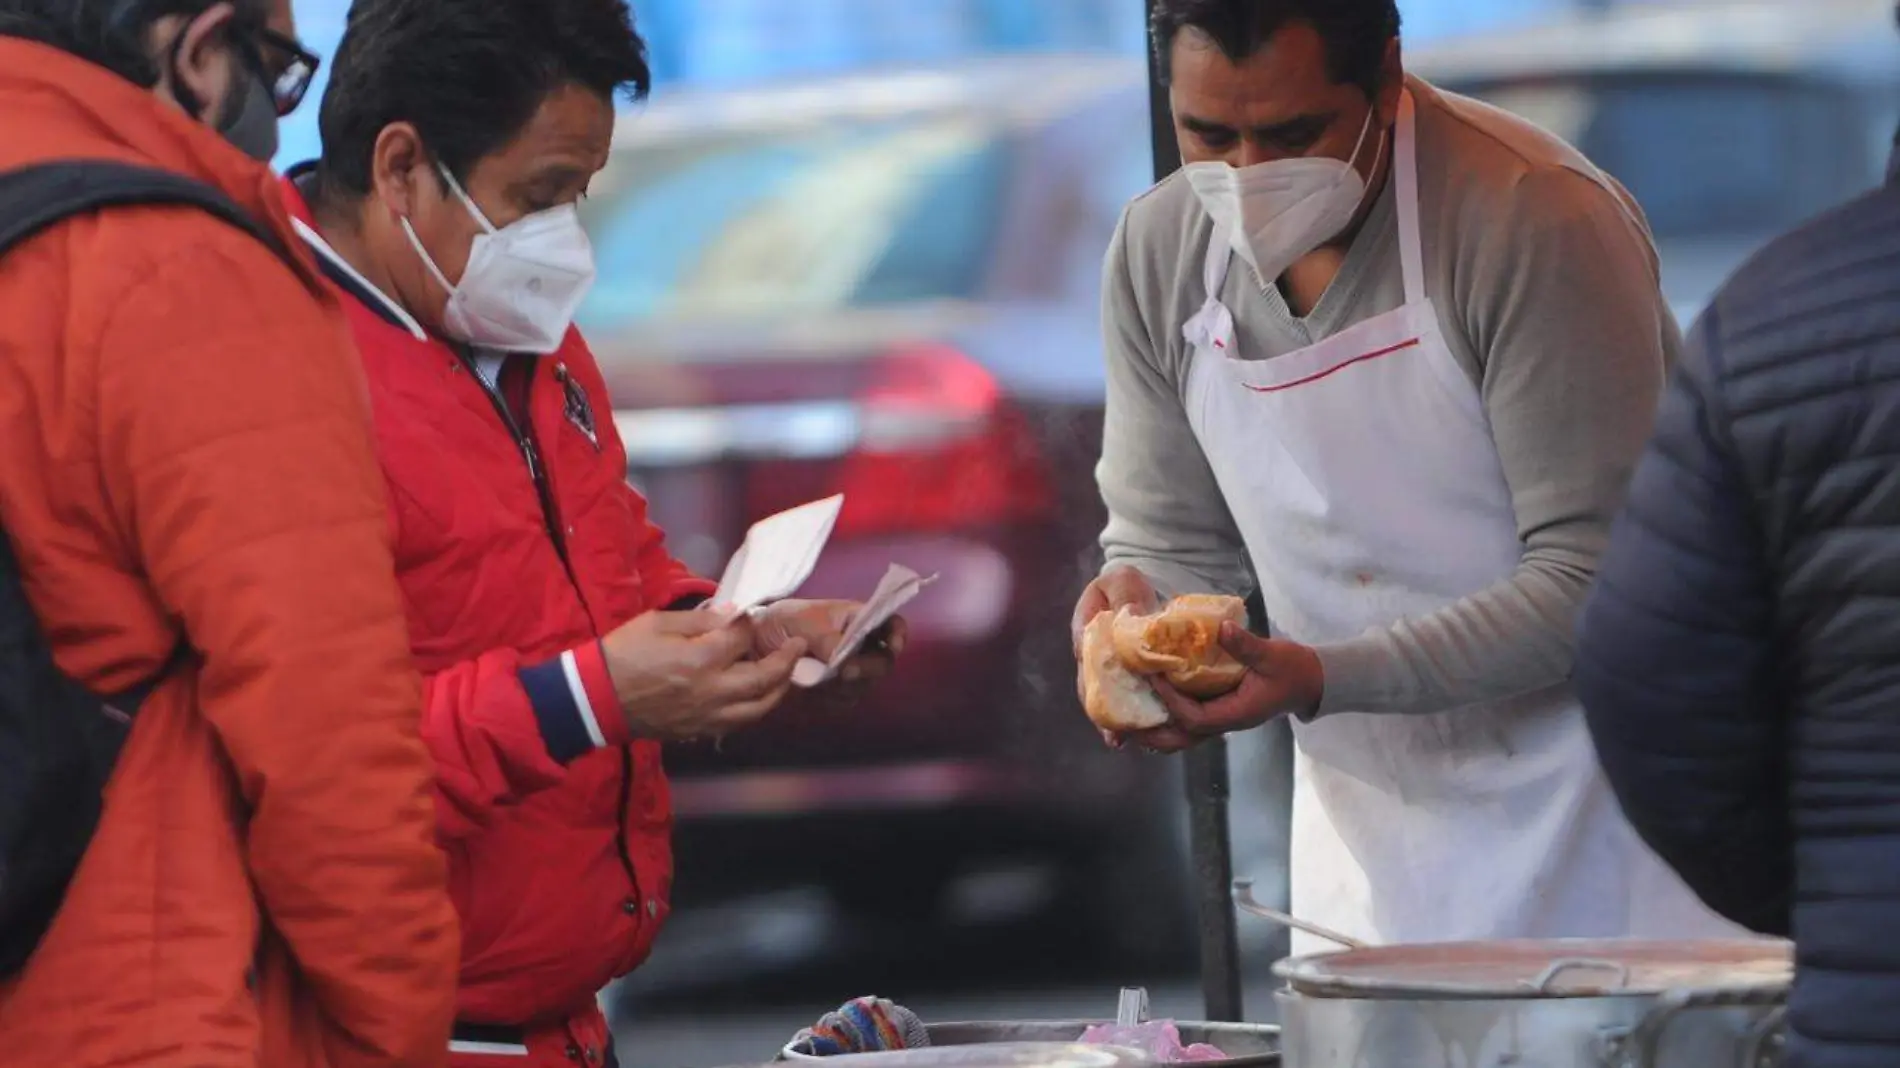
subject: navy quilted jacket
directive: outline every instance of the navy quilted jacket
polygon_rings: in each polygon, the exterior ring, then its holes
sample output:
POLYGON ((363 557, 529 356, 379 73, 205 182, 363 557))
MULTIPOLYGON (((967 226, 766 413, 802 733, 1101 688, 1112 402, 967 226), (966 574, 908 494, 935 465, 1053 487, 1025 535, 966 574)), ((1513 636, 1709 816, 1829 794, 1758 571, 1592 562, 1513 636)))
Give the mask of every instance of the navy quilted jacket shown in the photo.
POLYGON ((1602 761, 1634 825, 1712 907, 1759 931, 1795 936, 1800 969, 1791 1008, 1790 1064, 1814 1068, 1900 1065, 1900 185, 1891 183, 1773 243, 1732 279, 1696 327, 1663 406, 1655 439, 1639 467, 1581 626, 1576 674, 1602 761))

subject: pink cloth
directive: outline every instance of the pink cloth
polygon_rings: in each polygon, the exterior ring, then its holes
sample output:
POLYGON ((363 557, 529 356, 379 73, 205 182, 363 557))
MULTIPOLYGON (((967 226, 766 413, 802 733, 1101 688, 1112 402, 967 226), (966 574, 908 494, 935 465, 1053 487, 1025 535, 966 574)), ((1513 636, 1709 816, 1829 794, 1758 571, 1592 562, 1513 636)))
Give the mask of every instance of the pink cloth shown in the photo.
POLYGON ((1226 1060, 1226 1053, 1208 1044, 1184 1045, 1175 1022, 1162 1020, 1133 1025, 1104 1024, 1091 1027, 1079 1038, 1083 1044, 1104 1045, 1133 1048, 1162 1063, 1178 1063, 1226 1060))

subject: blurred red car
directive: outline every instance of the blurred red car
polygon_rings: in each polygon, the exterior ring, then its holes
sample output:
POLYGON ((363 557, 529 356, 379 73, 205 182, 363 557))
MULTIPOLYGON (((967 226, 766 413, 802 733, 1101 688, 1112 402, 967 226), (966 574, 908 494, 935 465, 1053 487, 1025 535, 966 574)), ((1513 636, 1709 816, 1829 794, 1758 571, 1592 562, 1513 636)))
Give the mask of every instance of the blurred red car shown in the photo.
POLYGON ((679 556, 715 575, 756 519, 840 491, 845 508, 807 595, 866 596, 891 561, 942 578, 907 609, 913 643, 898 673, 856 709, 791 712, 714 747, 680 747, 668 755, 679 817, 680 899, 703 900, 773 882, 825 884, 850 909, 923 919, 937 914, 957 876, 1000 863, 1054 861, 1062 910, 1082 933, 1154 962, 1192 954, 1186 860, 1171 763, 1107 751, 1078 710, 1068 632, 1069 609, 1098 564, 1095 540, 1104 520, 1092 473, 1099 449, 1103 386, 1097 323, 1100 262, 1122 205, 1150 182, 1144 71, 1126 60, 1043 59, 672 98, 623 123, 613 160, 584 205, 601 272, 581 319, 605 368, 634 483, 647 495, 679 556))

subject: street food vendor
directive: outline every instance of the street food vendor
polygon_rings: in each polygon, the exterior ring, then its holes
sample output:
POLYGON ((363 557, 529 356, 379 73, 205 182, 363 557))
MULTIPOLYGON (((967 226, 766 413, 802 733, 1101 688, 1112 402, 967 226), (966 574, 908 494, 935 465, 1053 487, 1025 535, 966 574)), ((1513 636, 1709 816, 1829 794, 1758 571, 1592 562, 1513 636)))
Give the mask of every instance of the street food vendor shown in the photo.
MULTIPOLYGON (((1299 917, 1372 942, 1552 936, 1709 936, 1732 933, 1638 840, 1605 783, 1570 685, 1574 624, 1681 338, 1659 289, 1658 259, 1644 217, 1627 192, 1570 146, 1532 124, 1403 74, 1395 0, 1156 0, 1151 27, 1185 167, 1128 206, 1107 256, 1103 317, 1108 403, 1099 482, 1109 513, 1105 569, 1076 606, 1077 634, 1098 612, 1193 592, 1260 591, 1271 638, 1226 624, 1221 643, 1251 669, 1236 692, 1199 702, 1156 680, 1168 723, 1114 739, 1165 752, 1290 715, 1296 741, 1290 904, 1299 917)), ((1296 934, 1296 950, 1327 948, 1296 934)))

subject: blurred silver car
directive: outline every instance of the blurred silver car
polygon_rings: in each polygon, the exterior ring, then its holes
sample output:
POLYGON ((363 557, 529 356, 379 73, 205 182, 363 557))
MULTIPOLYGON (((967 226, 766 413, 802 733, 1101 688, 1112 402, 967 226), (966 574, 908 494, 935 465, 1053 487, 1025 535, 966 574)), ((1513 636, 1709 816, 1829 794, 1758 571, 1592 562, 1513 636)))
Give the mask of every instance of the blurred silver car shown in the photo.
POLYGON ((1891 0, 1765 0, 1749 3, 1630 4, 1515 30, 1463 37, 1407 52, 1407 67, 1430 81, 1522 114, 1564 138, 1625 185, 1645 209, 1661 255, 1666 293, 1685 329, 1725 278, 1766 239, 1881 182, 1900 119, 1900 48, 1891 0))

